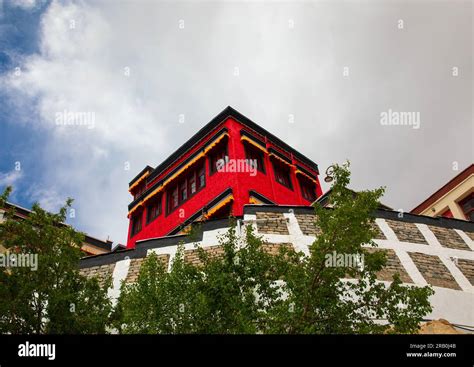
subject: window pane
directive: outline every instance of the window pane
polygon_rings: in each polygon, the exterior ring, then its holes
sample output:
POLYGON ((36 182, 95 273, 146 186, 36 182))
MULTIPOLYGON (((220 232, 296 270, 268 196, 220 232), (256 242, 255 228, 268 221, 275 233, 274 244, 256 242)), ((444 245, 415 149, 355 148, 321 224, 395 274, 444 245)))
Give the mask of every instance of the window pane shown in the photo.
POLYGON ((201 188, 205 186, 205 172, 204 168, 201 168, 199 172, 199 188, 201 188))
POLYGON ((245 148, 246 158, 248 160, 248 164, 252 167, 254 167, 259 171, 265 173, 264 165, 263 160, 263 153, 259 150, 253 147, 246 144, 244 144, 245 148))
POLYGON ((292 190, 292 186, 291 182, 289 169, 287 167, 280 164, 276 162, 273 162, 274 171, 275 175, 275 180, 279 183, 283 185, 292 190))
POLYGON ((185 201, 187 198, 187 191, 186 186, 182 186, 181 191, 181 201, 185 201))

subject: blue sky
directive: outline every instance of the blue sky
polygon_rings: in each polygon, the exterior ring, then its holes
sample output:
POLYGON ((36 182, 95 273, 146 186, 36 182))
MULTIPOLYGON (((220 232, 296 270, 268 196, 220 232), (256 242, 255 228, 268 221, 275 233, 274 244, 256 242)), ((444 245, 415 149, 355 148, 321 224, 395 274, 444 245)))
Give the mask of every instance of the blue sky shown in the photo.
POLYGON ((156 166, 226 106, 232 106, 318 163, 322 172, 332 163, 350 159, 353 172, 351 186, 356 190, 386 186, 385 204, 408 212, 474 160, 472 108, 472 1, 438 2, 428 1, 396 2, 391 1, 315 2, 226 2, 70 1, 0 0, 0 187, 12 182, 15 190, 10 200, 28 208, 36 200, 48 210, 56 210, 67 197, 73 197, 77 217, 69 219, 77 228, 97 237, 125 243, 127 227, 128 182, 147 165, 156 166), (390 111, 420 113, 420 127, 381 125, 381 114, 390 111), (57 121, 65 111, 93 116, 93 124, 63 125, 57 121), (21 171, 15 171, 15 162, 21 162, 21 171))
MULTIPOLYGON (((13 181, 14 185, 14 192, 9 200, 25 207, 31 207, 33 200, 27 193, 28 183, 34 181, 41 173, 41 167, 37 159, 42 153, 42 141, 46 140, 47 131, 32 128, 31 122, 38 118, 34 112, 30 116, 30 123, 25 121, 18 123, 16 110, 12 106, 7 92, 0 89, 0 147, 0 173, 6 175, 16 169, 21 169, 21 179, 13 181)), ((39 30, 41 16, 48 6, 49 2, 38 3, 32 8, 20 6, 10 2, 3 2, 0 9, 0 73, 7 73, 20 66, 19 58, 27 56, 38 52, 39 30)), ((5 183, 1 189, 5 189, 5 183)))

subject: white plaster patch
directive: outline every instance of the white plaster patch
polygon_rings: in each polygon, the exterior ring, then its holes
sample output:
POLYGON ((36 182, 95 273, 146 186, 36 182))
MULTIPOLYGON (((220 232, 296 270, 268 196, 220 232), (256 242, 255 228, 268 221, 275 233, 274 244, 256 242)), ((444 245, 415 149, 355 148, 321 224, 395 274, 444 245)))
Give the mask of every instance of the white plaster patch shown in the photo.
POLYGON ((125 279, 128 273, 129 268, 131 260, 129 259, 118 261, 115 265, 114 270, 112 276, 112 287, 108 289, 108 295, 111 300, 113 305, 115 306, 120 295, 120 288, 122 283, 125 279))

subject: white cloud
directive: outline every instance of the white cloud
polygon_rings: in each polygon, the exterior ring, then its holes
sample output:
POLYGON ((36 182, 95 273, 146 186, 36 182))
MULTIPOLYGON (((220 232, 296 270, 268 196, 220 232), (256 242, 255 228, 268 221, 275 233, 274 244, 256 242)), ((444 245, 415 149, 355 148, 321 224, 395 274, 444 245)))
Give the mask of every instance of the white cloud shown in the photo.
POLYGON ((39 2, 35 0, 10 0, 12 6, 19 7, 23 9, 28 10, 35 8, 36 6, 39 2))
POLYGON ((15 170, 5 173, 0 173, 0 187, 13 186, 15 185, 18 180, 22 177, 22 172, 19 170, 15 170))
POLYGON ((37 202, 44 209, 51 212, 57 212, 61 207, 65 205, 66 198, 61 196, 54 188, 49 189, 33 186, 27 193, 33 202, 37 202))
POLYGON ((10 74, 0 79, 0 87, 8 92, 19 121, 24 120, 49 132, 45 155, 37 158, 43 171, 36 188, 46 204, 53 206, 62 198, 74 196, 79 227, 92 235, 125 242, 127 227, 128 181, 147 164, 157 165, 227 105, 231 105, 320 164, 322 173, 330 163, 350 158, 354 172, 353 181, 355 189, 388 185, 387 205, 409 209, 454 175, 450 169, 454 160, 462 167, 472 160, 472 133, 470 107, 472 101, 469 44, 470 21, 464 5, 439 4, 432 8, 425 4, 394 6, 387 3, 340 3, 233 3, 103 2, 64 3, 53 1, 41 19, 40 52, 21 61, 22 75, 10 74), (389 109, 421 112, 421 128, 417 130, 379 126, 380 112, 389 109), (57 113, 94 113, 94 129, 79 125, 56 125, 57 113), (454 81, 449 75, 453 63, 464 73, 454 81), (398 31, 396 21, 402 16, 406 21, 406 30, 398 31), (343 77, 342 68, 350 65, 350 78, 343 77), (124 162, 131 162, 131 171, 124 171, 124 162), (295 124, 288 124, 288 114, 294 115, 295 124), (180 114, 185 114, 185 124, 178 124, 180 114), (239 67, 239 77, 234 76, 235 67, 239 67), (416 178, 428 184, 417 185, 416 178), (289 28, 289 20, 293 20, 294 28, 289 28), (447 129, 448 120, 455 128, 447 129), (184 19, 184 29, 178 26, 184 19))

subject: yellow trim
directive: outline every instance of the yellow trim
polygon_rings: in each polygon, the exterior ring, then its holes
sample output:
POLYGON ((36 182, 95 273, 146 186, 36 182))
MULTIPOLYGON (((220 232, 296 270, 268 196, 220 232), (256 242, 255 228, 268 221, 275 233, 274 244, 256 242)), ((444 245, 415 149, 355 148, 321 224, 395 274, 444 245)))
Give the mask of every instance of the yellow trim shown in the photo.
POLYGON ((151 172, 147 171, 135 182, 130 186, 128 190, 130 192, 146 178, 150 173, 151 172))
POLYGON ((222 200, 209 210, 208 211, 205 216, 206 220, 207 219, 220 209, 226 205, 234 199, 232 194, 229 194, 227 197, 222 200))
POLYGON ((143 203, 142 201, 140 202, 134 207, 130 210, 127 217, 130 217, 143 203))
POLYGON ((217 144, 224 138, 229 135, 226 131, 214 140, 212 144, 207 147, 183 167, 169 178, 161 185, 159 187, 149 194, 142 200, 133 208, 129 211, 128 216, 129 216, 140 206, 150 199, 155 195, 164 189, 168 184, 174 180, 179 176, 192 165, 200 159, 205 156, 207 152, 208 152, 217 144))
POLYGON ((220 136, 213 141, 212 144, 211 144, 203 150, 203 153, 206 154, 215 146, 223 139, 227 136, 229 136, 230 135, 226 132, 223 132, 220 136))
POLYGON ((149 199, 158 193, 163 190, 164 186, 165 185, 161 185, 148 195, 142 200, 134 207, 129 211, 128 216, 128 217, 141 206, 145 204, 149 199))
POLYGON ((249 203, 252 204, 263 204, 263 202, 253 197, 250 197, 249 199, 249 203))
POLYGON ((310 176, 300 170, 297 169, 295 172, 295 174, 300 174, 304 176, 312 181, 317 184, 317 180, 316 180, 310 176))
POLYGON ((205 156, 205 152, 201 152, 194 158, 183 167, 177 172, 163 183, 162 187, 164 187, 169 184, 169 183, 175 179, 180 175, 192 165, 201 158, 205 156))
POLYGON ((251 144, 257 148, 261 150, 265 153, 268 153, 267 149, 259 144, 255 142, 251 139, 245 136, 242 136, 241 139, 241 141, 246 141, 250 144, 251 144))
POLYGON ((272 156, 279 160, 285 164, 291 167, 295 167, 296 166, 292 164, 276 155, 277 154, 271 153, 269 153, 269 156, 272 156))

